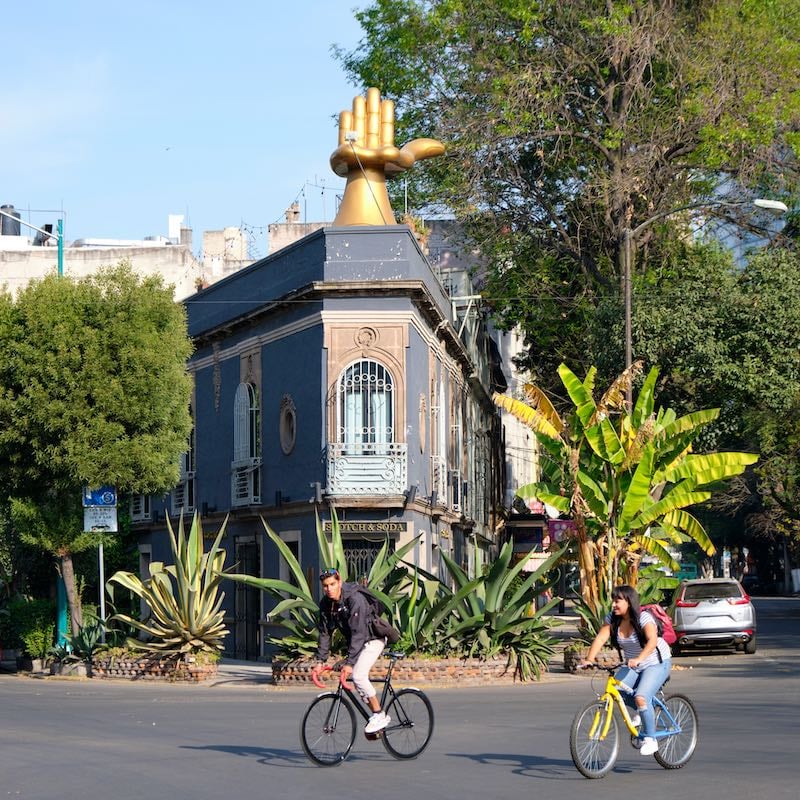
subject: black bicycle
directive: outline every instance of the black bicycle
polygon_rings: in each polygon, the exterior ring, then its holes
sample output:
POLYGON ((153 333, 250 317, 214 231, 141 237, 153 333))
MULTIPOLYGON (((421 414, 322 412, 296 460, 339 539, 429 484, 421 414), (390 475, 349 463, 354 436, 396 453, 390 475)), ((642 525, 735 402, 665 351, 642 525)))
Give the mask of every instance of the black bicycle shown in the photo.
MULTIPOLYGON (((337 691, 327 691, 317 696, 305 713, 300 728, 300 737, 304 752, 315 763, 321 766, 334 766, 343 762, 350 753, 356 738, 356 711, 367 721, 371 712, 361 700, 351 682, 340 678, 337 691)), ((384 683, 380 706, 391 718, 389 726, 374 734, 364 734, 369 740, 380 739, 388 752, 397 759, 413 759, 422 753, 432 738, 434 715, 431 703, 423 692, 415 688, 404 688, 396 691, 390 682, 395 662, 405 657, 403 652, 387 651, 383 654, 390 661, 386 677, 373 682, 384 683)), ((327 687, 312 673, 313 682, 322 689, 327 687)), ((330 665, 322 670, 333 670, 330 665)))

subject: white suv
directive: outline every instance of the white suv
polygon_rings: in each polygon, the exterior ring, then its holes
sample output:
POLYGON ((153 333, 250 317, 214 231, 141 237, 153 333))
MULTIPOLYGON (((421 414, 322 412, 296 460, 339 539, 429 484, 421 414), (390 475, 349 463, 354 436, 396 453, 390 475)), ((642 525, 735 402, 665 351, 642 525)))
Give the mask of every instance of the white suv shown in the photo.
POLYGON ((728 578, 683 581, 675 592, 669 612, 672 619, 677 638, 672 647, 674 653, 689 647, 733 646, 750 654, 756 653, 756 614, 749 597, 737 580, 728 578))

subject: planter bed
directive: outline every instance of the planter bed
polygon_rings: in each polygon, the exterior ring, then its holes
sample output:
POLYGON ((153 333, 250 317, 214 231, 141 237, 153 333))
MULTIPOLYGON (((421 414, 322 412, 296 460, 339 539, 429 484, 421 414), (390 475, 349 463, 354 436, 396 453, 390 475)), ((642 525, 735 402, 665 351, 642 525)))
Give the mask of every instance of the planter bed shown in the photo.
POLYGON ((216 677, 218 671, 217 664, 199 664, 195 662, 176 662, 140 657, 105 657, 101 655, 93 658, 91 674, 93 678, 109 678, 133 680, 150 680, 197 683, 216 677))
MULTIPOLYGON (((513 683, 515 679, 513 665, 510 666, 505 658, 491 660, 469 659, 420 659, 406 658, 395 663, 392 675, 392 681, 396 686, 411 685, 416 683, 465 686, 494 684, 498 682, 513 683)), ((283 662, 275 660, 272 666, 273 682, 278 685, 289 685, 308 684, 313 686, 311 671, 317 662, 311 661, 297 661, 283 662)), ((339 674, 335 672, 324 672, 320 678, 329 685, 334 688, 339 674)), ((379 679, 385 675, 385 670, 380 668, 381 662, 377 662, 371 673, 372 678, 379 679)))

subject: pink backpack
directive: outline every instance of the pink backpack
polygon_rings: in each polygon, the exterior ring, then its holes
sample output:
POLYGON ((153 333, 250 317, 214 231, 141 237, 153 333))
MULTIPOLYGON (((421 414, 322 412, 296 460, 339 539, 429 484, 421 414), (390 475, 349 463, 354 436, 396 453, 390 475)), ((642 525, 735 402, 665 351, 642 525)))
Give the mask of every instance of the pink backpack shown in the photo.
POLYGON ((665 610, 659 604, 648 604, 641 606, 641 611, 647 611, 653 616, 656 622, 659 637, 663 638, 667 644, 671 645, 678 641, 671 619, 665 610))

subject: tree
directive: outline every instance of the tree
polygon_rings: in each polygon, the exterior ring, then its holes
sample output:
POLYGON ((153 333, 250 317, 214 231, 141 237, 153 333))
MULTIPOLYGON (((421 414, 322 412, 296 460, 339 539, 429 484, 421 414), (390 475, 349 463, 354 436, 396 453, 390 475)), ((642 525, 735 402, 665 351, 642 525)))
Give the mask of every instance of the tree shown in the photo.
MULTIPOLYGON (((800 150, 800 92, 795 77, 800 69, 800 0, 666 0, 541 0, 378 0, 356 14, 365 35, 353 52, 337 51, 351 78, 396 97, 400 137, 435 136, 446 144, 448 156, 428 163, 412 180, 411 195, 421 202, 442 201, 464 222, 490 267, 489 294, 503 322, 524 324, 532 347, 530 361, 544 380, 562 357, 587 368, 597 355, 587 348, 584 323, 600 301, 619 295, 622 247, 628 233, 642 223, 690 203, 710 202, 736 224, 750 224, 718 201, 746 199, 750 190, 779 193, 790 189, 797 177, 796 155, 800 150)), ((685 226, 686 218, 665 216, 662 224, 647 225, 632 242, 639 272, 647 273, 654 244, 668 227, 685 226)), ((608 348, 608 338, 598 339, 598 348, 608 348)))
POLYGON ((734 514, 761 538, 795 541, 794 547, 800 546, 800 481, 797 472, 797 456, 800 443, 800 255, 793 249, 774 247, 752 254, 740 265, 718 244, 683 245, 651 271, 650 280, 642 285, 634 312, 634 329, 638 335, 640 353, 648 361, 661 364, 660 399, 680 413, 695 407, 720 406, 720 417, 697 437, 705 448, 729 447, 760 452, 759 464, 744 482, 734 482, 731 493, 715 502, 716 511, 724 511, 730 520, 734 514))
POLYGON ((582 381, 564 364, 558 372, 573 406, 565 421, 542 389, 530 384, 525 387, 530 403, 495 394, 495 402, 532 427, 542 448, 542 481, 517 489, 522 498, 535 498, 570 516, 574 523, 582 599, 592 614, 598 614, 611 589, 622 582, 636 586, 641 557, 649 554, 671 569, 679 569, 668 547, 692 541, 710 555, 715 549, 698 519, 685 509, 710 500, 712 485, 743 472, 746 466, 757 461, 757 456, 739 452, 692 454, 692 443, 700 428, 716 419, 717 409, 701 411, 679 417, 673 410, 655 407, 656 368, 649 371, 632 411, 628 411, 624 396, 634 370, 623 372, 596 401, 594 395, 596 371, 592 369, 582 381))
POLYGON ((185 363, 191 351, 183 308, 173 303, 171 287, 165 287, 160 277, 138 278, 127 263, 81 279, 53 276, 32 283, 15 298, 5 293, 0 298, 0 474, 9 494, 17 500, 16 517, 27 538, 60 559, 74 631, 82 624, 72 571, 72 555, 95 542, 84 535, 80 512, 82 486, 116 485, 118 492, 150 493, 169 490, 179 480, 179 458, 186 448, 191 426, 189 410, 191 384, 185 363))

